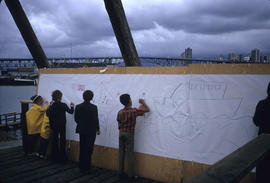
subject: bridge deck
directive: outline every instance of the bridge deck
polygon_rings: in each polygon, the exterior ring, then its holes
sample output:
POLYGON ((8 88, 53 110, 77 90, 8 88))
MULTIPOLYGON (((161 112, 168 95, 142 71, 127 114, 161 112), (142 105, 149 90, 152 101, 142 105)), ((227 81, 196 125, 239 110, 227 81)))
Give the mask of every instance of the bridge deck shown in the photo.
MULTIPOLYGON (((106 183, 129 182, 126 180, 121 180, 119 179, 116 171, 108 170, 95 167, 92 168, 91 173, 80 173, 76 163, 70 162, 63 165, 54 163, 49 160, 44 160, 37 157, 29 157, 24 155, 22 147, 15 147, 7 149, 0 150, 0 183, 13 183, 20 182, 18 183, 32 182, 49 183, 47 182, 61 183, 59 182, 80 183, 82 182, 95 183, 99 182, 106 183)), ((142 178, 138 178, 133 182, 140 183, 158 183, 152 180, 142 178)))

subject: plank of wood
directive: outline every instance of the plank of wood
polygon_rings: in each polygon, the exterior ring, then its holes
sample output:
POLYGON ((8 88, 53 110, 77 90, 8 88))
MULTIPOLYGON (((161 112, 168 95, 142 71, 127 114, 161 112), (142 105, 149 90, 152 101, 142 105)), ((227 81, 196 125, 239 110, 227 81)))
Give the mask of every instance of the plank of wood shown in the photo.
MULTIPOLYGON (((0 177, 1 177, 0 182, 11 182, 15 183, 38 182, 45 183, 50 182, 63 183, 67 182, 74 183, 81 183, 85 182, 89 183, 106 182, 104 183, 119 182, 118 173, 115 171, 92 167, 91 171, 87 173, 80 173, 77 163, 69 162, 66 164, 57 164, 52 162, 48 160, 44 160, 36 157, 23 156, 23 149, 20 147, 16 147, 5 150, 0 150, 0 168, 1 166, 0 177)), ((146 179, 140 178, 134 182, 143 183, 151 183, 154 181, 146 179)))
POLYGON ((19 151, 19 152, 23 152, 23 150, 22 146, 16 146, 18 147, 14 147, 6 149, 1 149, 0 152, 0 159, 3 154, 11 153, 19 151))
POLYGON ((57 172, 65 171, 69 169, 75 167, 73 166, 65 166, 58 164, 50 164, 50 165, 42 167, 43 168, 36 169, 32 171, 31 171, 21 174, 12 177, 6 178, 7 182, 14 182, 12 183, 21 182, 19 183, 28 182, 32 182, 37 181, 45 177, 49 177, 53 175, 59 173, 57 172))
POLYGON ((102 176, 102 174, 107 172, 109 170, 101 169, 96 169, 98 168, 94 169, 92 167, 91 173, 87 173, 83 174, 83 176, 73 180, 68 183, 79 183, 86 182, 100 176, 102 176))
MULTIPOLYGON (((74 163, 72 168, 64 170, 64 171, 62 170, 58 172, 53 175, 49 176, 45 176, 41 178, 38 179, 38 182, 42 183, 55 182, 53 183, 67 182, 81 176, 81 174, 77 166, 76 167, 74 163)), ((37 182, 37 180, 33 180, 35 181, 29 181, 32 182, 37 182)))
POLYGON ((0 162, 0 166, 3 167, 7 168, 10 167, 17 166, 31 162, 36 161, 36 160, 29 158, 31 157, 22 156, 18 156, 18 157, 5 160, 6 161, 1 160, 0 162))
POLYGON ((33 162, 26 163, 21 165, 9 167, 5 169, 0 171, 0 175, 3 179, 4 178, 15 175, 20 174, 22 174, 28 171, 32 171, 39 168, 50 165, 51 164, 53 163, 49 161, 36 162, 38 161, 31 161, 33 162))
POLYGON ((1 156, 0 161, 6 161, 10 159, 13 159, 19 157, 23 158, 25 156, 26 158, 26 155, 25 154, 21 152, 16 152, 18 153, 12 153, 8 154, 0 155, 1 156))

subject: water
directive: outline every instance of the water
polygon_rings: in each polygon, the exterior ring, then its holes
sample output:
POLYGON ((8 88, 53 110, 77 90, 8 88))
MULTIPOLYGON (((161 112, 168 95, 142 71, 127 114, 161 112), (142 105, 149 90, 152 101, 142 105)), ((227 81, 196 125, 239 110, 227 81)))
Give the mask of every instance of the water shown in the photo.
POLYGON ((21 105, 20 101, 23 100, 30 100, 31 96, 35 95, 36 93, 36 86, 0 86, 0 114, 8 113, 13 112, 21 112, 21 105))
MULTIPOLYGON (((0 86, 0 114, 3 114, 13 112, 21 112, 21 105, 20 101, 23 100, 30 100, 31 96, 35 95, 36 91, 36 86, 0 86)), ((14 130, 10 129, 8 132, 9 135, 16 138, 17 139, 22 139, 22 133, 21 129, 14 130)))

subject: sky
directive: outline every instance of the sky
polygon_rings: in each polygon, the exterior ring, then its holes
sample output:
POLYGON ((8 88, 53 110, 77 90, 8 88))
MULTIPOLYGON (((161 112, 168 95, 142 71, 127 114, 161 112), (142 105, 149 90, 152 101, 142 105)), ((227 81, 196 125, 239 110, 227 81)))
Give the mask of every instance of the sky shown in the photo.
MULTIPOLYGON (((270 55, 270 0, 122 0, 123 5, 137 51, 139 56, 164 57, 180 58, 182 52, 187 48, 192 48, 193 58, 214 58, 221 55, 227 57, 228 53, 232 52, 246 56, 255 48, 260 49, 262 55, 270 55)), ((40 0, 20 0, 22 6, 47 57, 95 57, 122 56, 114 34, 103 0, 52 0, 48 1, 40 0)), ((31 54, 26 46, 18 29, 4 1, 2 0, 0 7, 0 58, 31 58, 31 54)))

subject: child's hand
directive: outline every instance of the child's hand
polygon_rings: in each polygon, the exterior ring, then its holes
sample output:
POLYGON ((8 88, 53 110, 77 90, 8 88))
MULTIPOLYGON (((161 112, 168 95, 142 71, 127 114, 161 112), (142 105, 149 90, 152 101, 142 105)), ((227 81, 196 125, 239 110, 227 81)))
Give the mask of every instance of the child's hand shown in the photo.
POLYGON ((99 129, 97 132, 97 135, 100 135, 101 133, 99 129))
POLYGON ((145 104, 145 103, 144 99, 139 99, 139 103, 141 104, 145 104))
POLYGON ((74 107, 74 103, 72 101, 70 104, 70 107, 74 107))
POLYGON ((49 104, 48 101, 45 101, 44 105, 45 104, 47 106, 49 104))

